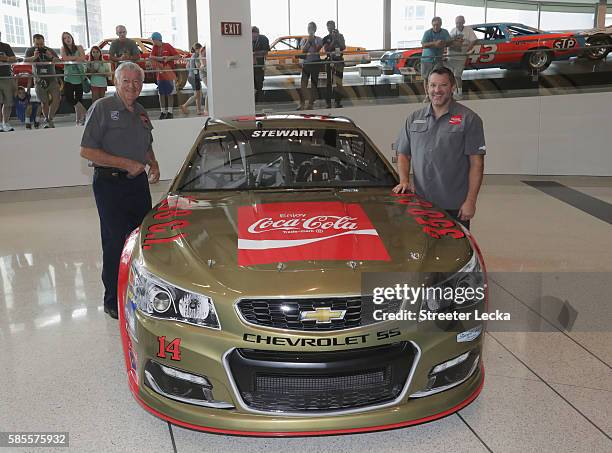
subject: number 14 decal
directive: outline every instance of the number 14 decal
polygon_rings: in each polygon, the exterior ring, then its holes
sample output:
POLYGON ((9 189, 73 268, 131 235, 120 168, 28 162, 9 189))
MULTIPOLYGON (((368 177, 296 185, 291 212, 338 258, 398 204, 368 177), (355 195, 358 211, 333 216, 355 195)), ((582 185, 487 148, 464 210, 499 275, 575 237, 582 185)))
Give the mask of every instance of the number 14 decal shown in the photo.
POLYGON ((497 44, 476 44, 471 51, 471 55, 469 55, 469 62, 473 64, 478 63, 488 63, 493 61, 495 57, 497 50, 497 44))
POLYGON ((158 339, 159 347, 157 357, 162 358, 167 358, 167 354, 170 354, 170 359, 174 361, 181 361, 180 346, 181 338, 176 338, 170 342, 166 345, 166 337, 161 335, 158 339))

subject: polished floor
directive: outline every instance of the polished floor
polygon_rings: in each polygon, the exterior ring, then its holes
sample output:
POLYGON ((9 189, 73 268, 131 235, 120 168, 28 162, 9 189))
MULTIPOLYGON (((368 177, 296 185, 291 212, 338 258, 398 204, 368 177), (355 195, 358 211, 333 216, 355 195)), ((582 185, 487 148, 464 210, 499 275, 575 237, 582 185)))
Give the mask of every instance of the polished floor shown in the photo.
MULTIPOLYGON (((612 209, 612 178, 488 176, 483 187, 473 228, 487 262, 492 288, 519 312, 549 324, 544 303, 533 300, 534 293, 569 300, 578 314, 573 330, 551 328, 547 331, 488 331, 485 346, 486 383, 480 398, 456 414, 428 424, 379 433, 299 439, 257 439, 211 435, 171 426, 141 409, 128 391, 116 321, 104 316, 101 304, 99 225, 90 187, 0 193, 0 431, 70 431, 70 451, 111 452, 115 451, 180 452, 376 452, 399 451, 440 452, 612 452, 612 347, 610 293, 601 295, 612 283, 612 223, 605 220, 612 209), (567 202, 523 181, 552 180, 598 201, 597 213, 567 202), (585 284, 568 284, 555 276, 557 283, 544 281, 554 272, 580 279, 585 284), (534 278, 540 282, 533 293, 534 278)), ((153 197, 159 198, 167 184, 157 185, 153 197)))

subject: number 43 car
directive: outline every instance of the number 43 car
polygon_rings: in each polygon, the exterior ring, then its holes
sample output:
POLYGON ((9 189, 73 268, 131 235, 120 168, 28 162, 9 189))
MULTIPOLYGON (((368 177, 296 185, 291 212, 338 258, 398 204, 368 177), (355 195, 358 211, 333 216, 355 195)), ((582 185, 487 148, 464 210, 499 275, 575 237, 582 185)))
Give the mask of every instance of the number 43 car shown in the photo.
POLYGON ((121 258, 119 282, 119 319, 128 383, 134 397, 146 410, 173 424, 206 432, 253 436, 308 436, 375 431, 408 426, 444 417, 470 404, 482 390, 484 376, 482 357, 484 321, 473 314, 486 313, 488 294, 483 260, 473 236, 444 212, 414 193, 394 194, 391 189, 398 183, 398 174, 363 131, 347 118, 303 115, 270 115, 207 121, 168 192, 127 240, 121 258), (480 297, 463 297, 480 291, 480 297))
MULTIPOLYGON (((544 71, 555 60, 561 60, 576 56, 581 56, 585 54, 585 36, 571 32, 553 32, 543 31, 526 25, 515 23, 487 23, 469 26, 474 30, 478 40, 466 57, 466 69, 500 68, 507 69, 521 68, 531 73, 538 73, 544 71)), ((388 74, 407 72, 404 68, 420 73, 420 60, 422 53, 422 48, 386 52, 381 59, 383 70, 388 74)))

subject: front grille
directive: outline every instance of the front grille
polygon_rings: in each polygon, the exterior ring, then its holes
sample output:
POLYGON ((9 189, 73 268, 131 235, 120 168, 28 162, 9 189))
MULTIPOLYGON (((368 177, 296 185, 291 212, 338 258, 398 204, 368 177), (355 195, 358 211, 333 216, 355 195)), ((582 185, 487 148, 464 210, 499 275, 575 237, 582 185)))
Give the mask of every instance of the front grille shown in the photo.
POLYGON ((318 352, 277 352, 242 349, 233 351, 229 357, 230 368, 242 398, 248 408, 268 412, 299 412, 312 413, 352 409, 381 404, 392 401, 398 398, 408 378, 415 356, 414 349, 410 343, 402 342, 384 346, 343 351, 318 352))
POLYGON ((372 301, 361 297, 361 296, 354 297, 304 298, 272 299, 243 299, 238 302, 237 307, 241 315, 247 322, 257 325, 282 329, 312 331, 321 331, 340 330, 372 324, 374 320, 371 315, 372 309, 372 301), (325 323, 314 320, 300 320, 300 312, 313 312, 318 308, 327 308, 333 311, 345 311, 344 319, 338 319, 325 323))

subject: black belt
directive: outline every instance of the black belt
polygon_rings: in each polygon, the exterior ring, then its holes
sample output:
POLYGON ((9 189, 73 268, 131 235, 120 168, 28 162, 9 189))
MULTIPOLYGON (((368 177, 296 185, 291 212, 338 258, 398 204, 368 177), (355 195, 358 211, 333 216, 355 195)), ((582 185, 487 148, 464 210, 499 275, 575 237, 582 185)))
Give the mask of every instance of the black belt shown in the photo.
POLYGON ((122 169, 111 167, 95 167, 94 171, 97 175, 105 177, 124 178, 128 178, 128 172, 122 169))

